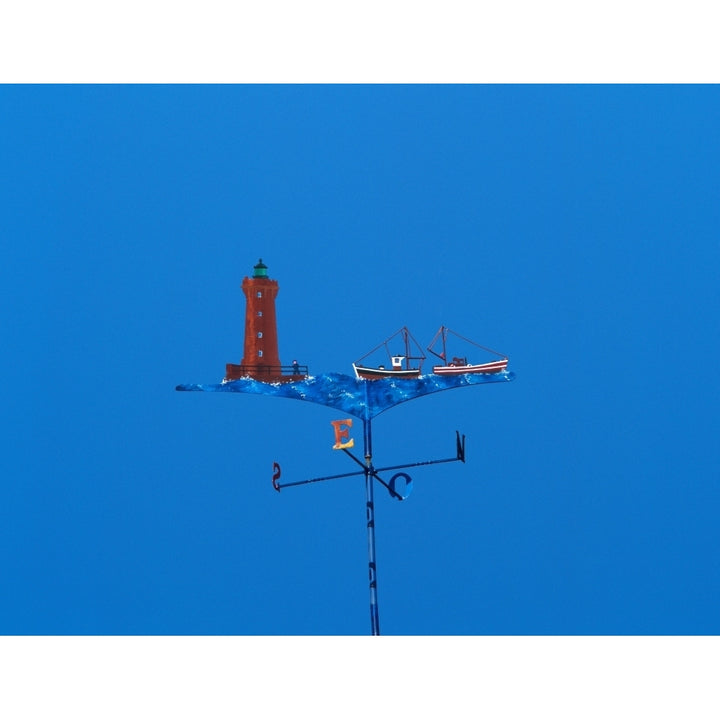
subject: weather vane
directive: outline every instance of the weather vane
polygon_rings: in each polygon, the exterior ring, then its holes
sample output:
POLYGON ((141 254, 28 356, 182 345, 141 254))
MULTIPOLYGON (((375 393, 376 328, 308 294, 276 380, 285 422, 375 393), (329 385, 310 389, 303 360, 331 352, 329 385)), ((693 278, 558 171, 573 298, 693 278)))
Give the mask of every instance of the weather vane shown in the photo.
POLYGON ((333 450, 341 450, 361 468, 350 472, 291 482, 280 482, 281 470, 279 463, 273 461, 272 486, 278 492, 285 488, 360 475, 365 477, 371 626, 372 635, 380 635, 377 593, 377 571, 375 549, 374 481, 385 487, 393 498, 404 501, 412 490, 412 478, 403 470, 413 467, 458 461, 465 462, 465 436, 456 431, 456 457, 377 467, 373 464, 372 418, 399 404, 434 392, 480 384, 511 381, 516 376, 507 370, 508 357, 477 344, 442 326, 426 349, 440 360, 429 374, 422 375, 422 363, 426 358, 420 346, 407 328, 403 327, 353 364, 354 377, 340 373, 327 373, 311 377, 307 366, 294 361, 288 365, 281 364, 278 347, 275 301, 279 288, 277 280, 269 278, 267 266, 260 259, 253 269, 253 277, 245 277, 241 286, 246 299, 244 354, 240 364, 227 364, 223 381, 218 384, 180 384, 175 389, 179 391, 229 392, 269 395, 318 403, 353 416, 331 421, 334 440, 333 450), (448 357, 447 345, 449 337, 479 355, 482 362, 468 362, 466 355, 448 357), (353 455, 354 439, 350 437, 354 417, 361 420, 363 428, 363 460, 353 455), (386 480, 379 473, 395 472, 386 480))

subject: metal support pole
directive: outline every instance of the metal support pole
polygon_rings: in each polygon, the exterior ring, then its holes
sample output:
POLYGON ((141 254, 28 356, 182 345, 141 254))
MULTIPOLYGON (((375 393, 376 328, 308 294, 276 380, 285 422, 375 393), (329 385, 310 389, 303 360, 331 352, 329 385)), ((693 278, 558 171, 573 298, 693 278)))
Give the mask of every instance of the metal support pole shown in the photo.
POLYGON ((373 635, 380 635, 379 622, 379 615, 377 597, 377 574, 375 550, 375 530, 373 481, 372 450, 371 421, 368 417, 364 422, 364 441, 365 471, 367 523, 368 535, 368 555, 371 631, 373 635))
POLYGON ((354 461, 361 469, 357 471, 280 484, 281 471, 279 463, 273 462, 272 485, 278 493, 283 488, 360 475, 364 475, 366 488, 366 507, 368 542, 368 558, 370 601, 371 635, 380 635, 377 593, 377 573, 375 543, 374 486, 373 481, 376 480, 390 492, 391 496, 399 500, 404 500, 409 496, 411 488, 411 477, 406 473, 397 473, 387 482, 380 477, 379 472, 457 461, 465 462, 465 436, 456 431, 456 457, 418 462, 375 468, 372 461, 372 443, 371 418, 364 418, 363 426, 364 461, 354 455, 346 448, 342 448, 344 453, 354 461), (397 483, 400 479, 405 481, 405 487, 398 490, 397 483))

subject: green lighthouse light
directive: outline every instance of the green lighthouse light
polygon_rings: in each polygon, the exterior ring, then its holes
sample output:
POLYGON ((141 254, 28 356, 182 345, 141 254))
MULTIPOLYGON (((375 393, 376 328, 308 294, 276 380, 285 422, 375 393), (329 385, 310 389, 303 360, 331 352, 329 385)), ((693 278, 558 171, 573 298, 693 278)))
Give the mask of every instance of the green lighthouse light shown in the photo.
POLYGON ((263 263, 260 257, 258 264, 255 265, 254 268, 253 278, 267 278, 268 276, 267 270, 267 266, 263 263))

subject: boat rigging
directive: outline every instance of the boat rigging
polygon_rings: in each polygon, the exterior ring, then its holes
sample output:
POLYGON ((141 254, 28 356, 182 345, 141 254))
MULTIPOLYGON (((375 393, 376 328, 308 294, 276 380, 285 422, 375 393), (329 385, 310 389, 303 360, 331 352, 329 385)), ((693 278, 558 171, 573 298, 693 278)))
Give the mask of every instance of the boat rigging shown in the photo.
POLYGON ((507 356, 478 344, 464 337, 442 325, 434 337, 427 349, 431 353, 442 360, 443 364, 433 366, 433 373, 440 375, 457 375, 471 373, 495 373, 504 371, 508 364, 507 356), (500 358, 500 359, 482 363, 469 363, 466 356, 453 356, 449 363, 447 353, 447 339, 448 333, 469 344, 500 358), (440 343, 443 351, 438 352, 434 349, 440 343))
POLYGON ((352 364, 356 377, 360 379, 373 380, 384 378, 418 378, 421 373, 421 365, 425 357, 420 346, 414 338, 407 327, 404 326, 352 364), (376 367, 371 367, 367 364, 362 362, 383 346, 390 361, 390 368, 381 363, 376 367), (394 340, 394 349, 397 350, 398 340, 402 342, 402 353, 391 353, 389 343, 394 340), (417 350, 417 354, 414 354, 413 345, 417 350))

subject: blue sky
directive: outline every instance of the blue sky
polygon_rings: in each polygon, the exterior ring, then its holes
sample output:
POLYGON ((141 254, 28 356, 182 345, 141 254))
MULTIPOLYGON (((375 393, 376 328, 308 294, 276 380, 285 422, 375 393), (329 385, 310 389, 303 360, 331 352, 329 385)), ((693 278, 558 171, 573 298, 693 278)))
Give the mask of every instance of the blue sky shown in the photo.
POLYGON ((348 471, 348 460, 331 451, 333 410, 283 399, 175 393, 178 382, 216 383, 242 354, 244 298, 238 285, 261 256, 280 285, 277 307, 281 358, 308 363, 311 373, 352 372, 350 363, 405 323, 426 344, 441 324, 509 355, 515 382, 440 393, 391 410, 373 424, 378 465, 452 455, 455 428, 468 437, 468 463, 416 470, 413 496, 401 505, 381 492, 376 506, 380 625, 388 634, 715 634, 718 630, 718 385, 702 368, 719 349, 712 319, 718 304, 718 90, 703 86, 73 86, 2 89, 5 265, 5 405, 9 412, 2 509, 3 573, 14 589, 2 598, 4 633, 361 634, 368 630, 364 489, 360 478, 274 493, 270 485, 272 461, 280 461, 286 479, 348 471))
POLYGON ((215 383, 242 356, 244 300, 239 283, 261 256, 280 285, 277 307, 281 359, 309 364, 311 373, 352 372, 351 363, 404 324, 425 344, 442 324, 508 355, 516 381, 438 393, 395 408, 373 422, 376 465, 452 456, 456 428, 467 436, 467 462, 413 470, 414 493, 402 504, 376 489, 379 627, 387 635, 716 635, 720 629, 718 383, 711 368, 718 352, 720 237, 720 92, 715 85, 486 85, 62 86, 0 87, 3 278, 3 405, 6 410, 0 506, 0 632, 5 635, 212 635, 353 636, 369 634, 364 485, 359 477, 273 492, 272 462, 279 461, 287 480, 354 470, 349 460, 331 449, 337 412, 304 402, 255 396, 174 392, 177 383, 215 383))

